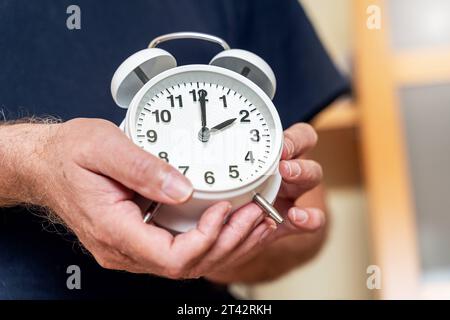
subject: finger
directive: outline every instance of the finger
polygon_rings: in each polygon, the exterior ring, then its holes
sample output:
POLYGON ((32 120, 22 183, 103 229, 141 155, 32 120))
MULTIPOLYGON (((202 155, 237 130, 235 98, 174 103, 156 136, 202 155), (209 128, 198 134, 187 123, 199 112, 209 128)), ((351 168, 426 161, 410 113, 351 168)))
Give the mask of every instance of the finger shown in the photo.
MULTIPOLYGON (((137 273, 141 274, 145 273, 149 273, 148 269, 144 268, 138 263, 126 256, 121 254, 116 254, 113 256, 105 255, 101 254, 101 256, 94 256, 99 265, 103 268, 113 270, 125 271, 133 273, 137 273)), ((104 250, 107 251, 111 250, 111 248, 106 248, 105 246, 104 250)))
POLYGON ((286 160, 292 159, 297 157, 303 154, 315 146, 317 142, 318 138, 317 134, 313 127, 308 124, 304 123, 298 123, 288 128, 284 133, 284 142, 282 154, 281 159, 286 160))
POLYGON ((95 231, 97 237, 101 237, 106 245, 117 250, 122 254, 128 257, 138 265, 140 269, 144 269, 147 273, 163 274, 166 267, 166 262, 163 258, 168 255, 169 251, 174 239, 173 235, 163 229, 150 224, 145 224, 142 219, 142 214, 139 208, 134 202, 127 200, 116 204, 107 214, 102 215, 96 223, 99 225, 95 231))
POLYGON ((322 167, 316 162, 312 160, 295 159, 287 161, 283 160, 280 162, 279 169, 281 175, 283 179, 283 184, 284 184, 280 190, 280 196, 295 199, 305 191, 313 188, 320 184, 323 176, 322 167))
POLYGON ((222 228, 225 217, 229 211, 230 204, 226 202, 221 202, 210 208, 204 213, 200 220, 197 228, 186 233, 175 237, 167 231, 154 225, 143 223, 139 207, 131 201, 124 201, 117 204, 111 214, 103 215, 101 223, 104 235, 102 239, 110 239, 105 241, 110 248, 116 248, 123 254, 135 261, 149 273, 168 276, 172 278, 178 278, 183 277, 183 273, 192 260, 196 259, 198 255, 204 254, 214 242, 222 228))
POLYGON ((265 214, 255 203, 251 203, 246 205, 233 213, 231 217, 223 228, 221 234, 212 248, 201 260, 196 268, 203 270, 209 270, 216 264, 221 262, 225 258, 230 255, 237 246, 245 240, 264 218, 265 214))
POLYGON ((231 264, 235 261, 240 261, 240 264, 250 260, 258 254, 264 246, 264 244, 268 243, 282 237, 303 232, 313 232, 318 230, 324 226, 325 222, 325 215, 320 209, 314 208, 298 209, 300 208, 291 208, 288 212, 288 219, 285 219, 284 224, 278 225, 271 219, 266 217, 264 222, 260 224, 242 244, 235 249, 231 255, 227 258, 225 263, 216 271, 226 270, 228 264, 231 264), (297 213, 296 209, 304 211, 309 216, 305 218, 302 213, 297 213))
POLYGON ((317 208, 306 208, 302 209, 297 207, 291 207, 288 212, 289 221, 297 230, 300 229, 306 231, 314 231, 322 227, 325 223, 325 217, 324 213, 321 209, 317 208))
POLYGON ((276 238, 283 237, 290 234, 295 234, 303 232, 314 232, 324 227, 326 220, 324 212, 318 208, 303 208, 293 207, 288 210, 288 219, 285 219, 285 221, 271 237, 276 238))
POLYGON ((97 144, 85 154, 83 160, 88 169, 93 170, 110 177, 114 179, 145 197, 157 201, 172 204, 179 203, 187 200, 191 195, 193 191, 192 185, 187 178, 174 168, 164 161, 143 150, 130 141, 118 128, 113 128, 104 134, 108 136, 101 143, 97 144))
POLYGON ((266 217, 263 222, 258 225, 244 242, 240 244, 226 260, 226 264, 221 267, 225 267, 229 263, 231 264, 235 261, 242 261, 242 263, 250 260, 260 252, 256 248, 260 246, 270 239, 270 236, 275 233, 278 227, 276 223, 272 218, 266 217))
POLYGON ((103 244, 103 242, 97 240, 92 237, 88 238, 84 237, 79 239, 82 244, 95 259, 98 264, 102 267, 106 269, 117 270, 122 270, 134 273, 148 273, 148 271, 141 266, 132 259, 124 254, 123 254, 116 248, 103 244))
POLYGON ((200 219, 197 228, 176 236, 170 250, 170 254, 169 259, 176 264, 174 273, 178 273, 182 271, 182 269, 189 269, 200 258, 211 248, 216 241, 224 225, 225 219, 231 209, 231 204, 228 202, 222 201, 207 209, 200 219))

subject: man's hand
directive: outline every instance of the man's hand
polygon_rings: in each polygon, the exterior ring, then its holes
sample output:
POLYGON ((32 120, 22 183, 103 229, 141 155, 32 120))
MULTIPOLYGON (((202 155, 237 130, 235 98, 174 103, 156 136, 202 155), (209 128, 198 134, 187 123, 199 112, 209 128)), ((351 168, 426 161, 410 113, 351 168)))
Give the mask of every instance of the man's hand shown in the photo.
MULTIPOLYGON (((207 275, 210 279, 220 282, 232 282, 237 281, 250 282, 271 279, 289 270, 308 259, 317 252, 324 237, 325 220, 323 194, 318 187, 322 178, 322 168, 317 162, 303 158, 306 152, 312 149, 317 144, 317 135, 315 131, 310 125, 303 123, 298 123, 286 130, 284 136, 284 144, 279 168, 283 181, 275 205, 279 212, 287 219, 277 229, 274 223, 257 246, 249 252, 245 242, 238 248, 233 253, 222 266, 221 271, 207 275), (305 207, 300 206, 305 203, 305 207)), ((247 211, 249 215, 258 215, 262 210, 254 204, 250 204, 242 209, 247 211)))
POLYGON ((0 205, 26 202, 47 207, 59 216, 93 255, 99 264, 106 268, 124 270, 137 273, 150 273, 172 278, 196 278, 216 271, 240 245, 246 247, 240 252, 249 252, 259 244, 259 239, 273 229, 274 222, 269 219, 262 223, 263 215, 251 207, 245 208, 234 214, 224 226, 224 220, 230 209, 230 203, 220 202, 208 209, 202 216, 196 228, 186 233, 174 236, 160 227, 143 223, 141 211, 133 201, 135 192, 150 199, 169 204, 176 204, 188 200, 193 190, 189 181, 173 167, 136 146, 113 124, 104 120, 76 119, 65 123, 50 125, 26 124, 6 126, 0 126, 0 157, 3 167, 0 177, 0 205))

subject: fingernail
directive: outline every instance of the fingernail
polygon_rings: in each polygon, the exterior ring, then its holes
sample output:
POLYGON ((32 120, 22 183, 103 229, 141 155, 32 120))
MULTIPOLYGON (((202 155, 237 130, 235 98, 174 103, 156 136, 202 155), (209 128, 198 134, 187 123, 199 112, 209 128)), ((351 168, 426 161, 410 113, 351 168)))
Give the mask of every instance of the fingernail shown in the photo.
POLYGON ((227 205, 225 213, 228 214, 232 211, 232 207, 231 203, 227 203, 227 205))
POLYGON ((225 224, 229 218, 230 216, 231 211, 232 213, 232 205, 230 203, 226 203, 225 207, 223 209, 223 224, 225 224))
POLYGON ((295 161, 290 163, 289 162, 290 170, 290 175, 291 177, 295 177, 299 176, 301 172, 301 168, 299 163, 295 161))
POLYGON ((288 176, 291 176, 291 169, 288 162, 286 161, 281 161, 280 164, 281 169, 282 167, 282 171, 286 172, 288 176))
POLYGON ((259 240, 259 242, 260 242, 264 241, 267 237, 273 233, 276 228, 274 228, 271 226, 267 228, 262 234, 259 240))
POLYGON ((292 215, 294 222, 302 224, 306 222, 307 221, 309 217, 306 211, 295 208, 293 208, 292 210, 291 208, 292 215))
POLYGON ((254 222, 252 227, 254 228, 260 224, 265 218, 266 217, 265 213, 261 213, 261 214, 254 222))
POLYGON ((288 156, 292 154, 294 147, 291 141, 289 140, 285 140, 284 144, 287 151, 288 156))
POLYGON ((188 199, 193 192, 193 188, 190 182, 183 176, 176 171, 173 170, 168 173, 163 182, 162 187, 162 192, 170 198, 176 201, 183 201, 188 199))

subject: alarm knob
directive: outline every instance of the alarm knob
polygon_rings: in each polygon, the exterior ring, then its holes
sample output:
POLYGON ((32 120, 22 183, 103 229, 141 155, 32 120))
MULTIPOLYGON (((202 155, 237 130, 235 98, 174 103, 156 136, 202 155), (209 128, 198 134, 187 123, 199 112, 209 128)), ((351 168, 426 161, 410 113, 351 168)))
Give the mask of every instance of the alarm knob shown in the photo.
POLYGON ((126 59, 119 67, 114 74, 111 83, 111 90, 112 96, 117 105, 123 108, 127 108, 135 95, 143 86, 147 82, 153 77, 166 70, 176 67, 177 63, 174 57, 166 51, 158 48, 148 48, 137 52, 126 59))

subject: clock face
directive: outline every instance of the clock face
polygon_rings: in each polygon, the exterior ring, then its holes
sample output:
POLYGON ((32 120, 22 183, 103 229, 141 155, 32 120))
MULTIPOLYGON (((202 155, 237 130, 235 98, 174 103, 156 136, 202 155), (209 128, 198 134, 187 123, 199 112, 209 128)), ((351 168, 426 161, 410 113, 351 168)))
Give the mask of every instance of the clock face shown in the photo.
POLYGON ((276 122, 280 120, 269 98, 265 97, 237 79, 218 72, 203 71, 180 72, 164 78, 148 88, 144 89, 144 94, 139 97, 134 113, 132 139, 142 148, 169 163, 189 178, 196 190, 203 191, 226 191, 242 187, 262 177, 272 166, 281 148, 281 136, 276 129, 276 122))

